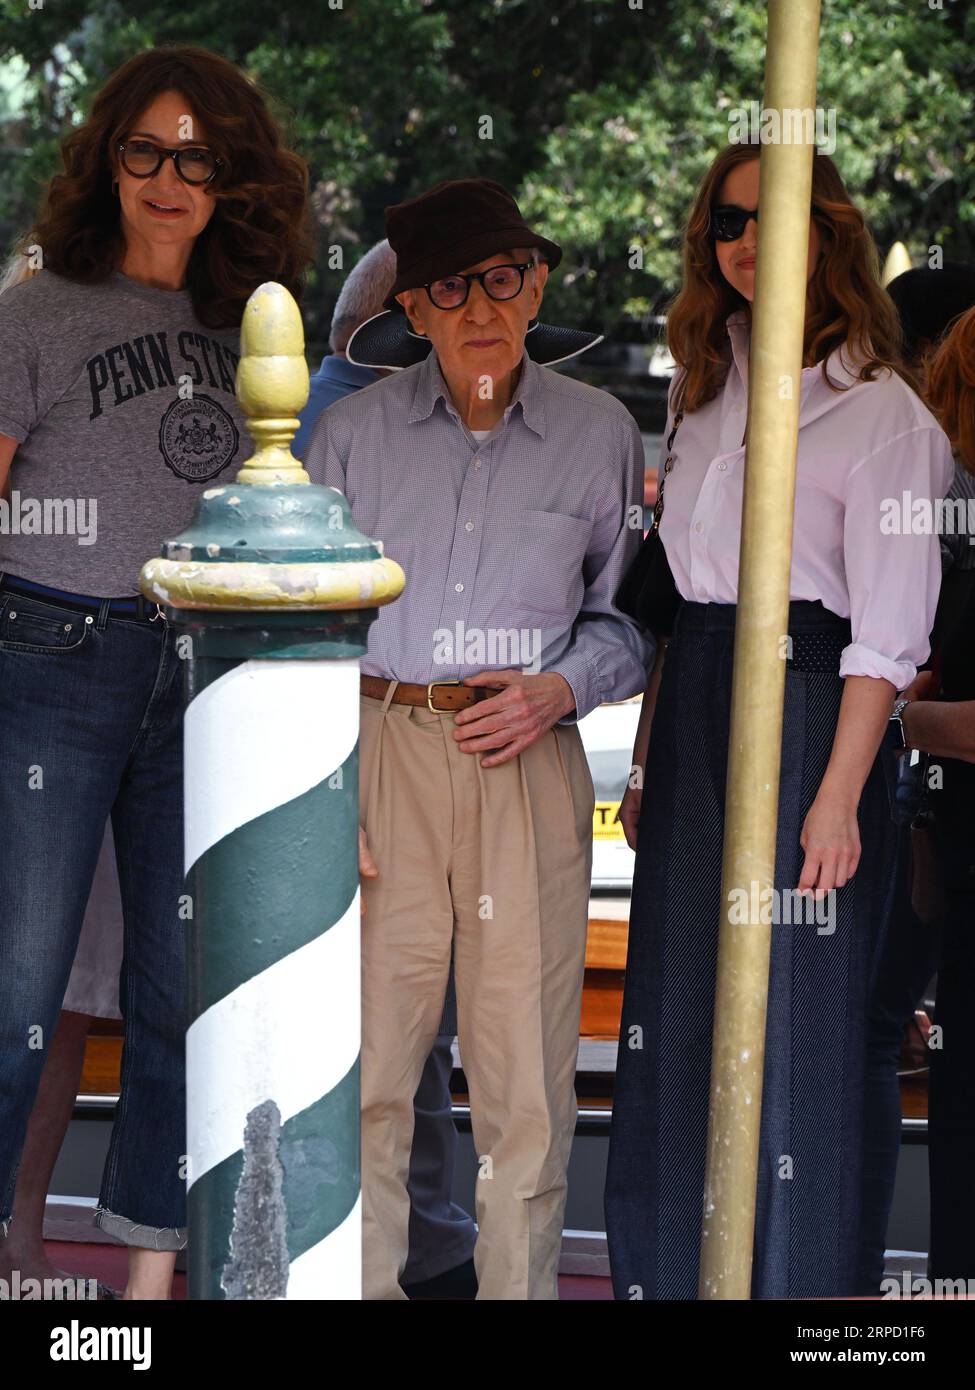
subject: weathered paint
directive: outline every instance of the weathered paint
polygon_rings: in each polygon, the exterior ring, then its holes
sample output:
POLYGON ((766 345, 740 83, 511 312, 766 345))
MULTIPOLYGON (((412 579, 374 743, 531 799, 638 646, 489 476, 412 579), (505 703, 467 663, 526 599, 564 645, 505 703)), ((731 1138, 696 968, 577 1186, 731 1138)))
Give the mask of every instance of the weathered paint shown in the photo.
POLYGON ((283 1170, 278 1152, 281 1128, 279 1111, 273 1100, 267 1100, 255 1107, 247 1117, 243 1140, 243 1167, 235 1196, 233 1224, 229 1240, 229 1256, 220 1282, 226 1298, 234 1300, 282 1300, 286 1295, 289 1272, 287 1237, 287 1216, 283 1192, 283 1170))
POLYGON ((158 559, 147 562, 141 573, 141 588, 144 596, 172 607, 194 610, 276 610, 309 611, 359 608, 385 605, 399 596, 406 580, 402 569, 395 561, 384 558, 347 563, 247 564, 209 563, 158 559))

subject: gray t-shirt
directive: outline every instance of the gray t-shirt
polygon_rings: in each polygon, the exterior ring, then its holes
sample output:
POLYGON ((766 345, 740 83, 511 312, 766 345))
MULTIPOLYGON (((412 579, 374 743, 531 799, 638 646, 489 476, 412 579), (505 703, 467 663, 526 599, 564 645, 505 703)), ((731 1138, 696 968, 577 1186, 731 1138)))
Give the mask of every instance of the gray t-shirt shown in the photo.
POLYGON ((207 329, 195 317, 189 292, 148 288, 117 272, 99 285, 83 285, 44 271, 0 294, 0 432, 19 441, 12 463, 9 502, 0 501, 0 571, 63 590, 95 596, 121 596, 137 592, 138 573, 145 561, 159 554, 161 542, 186 528, 202 486, 232 477, 253 447, 234 393, 240 331, 207 329))

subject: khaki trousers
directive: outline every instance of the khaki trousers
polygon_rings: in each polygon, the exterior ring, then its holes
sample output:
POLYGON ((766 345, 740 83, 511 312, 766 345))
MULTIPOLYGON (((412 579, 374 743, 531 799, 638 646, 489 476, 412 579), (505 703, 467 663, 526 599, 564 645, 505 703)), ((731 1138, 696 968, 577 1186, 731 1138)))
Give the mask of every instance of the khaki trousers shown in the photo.
POLYGON ((568 1161, 576 1116, 574 1087, 590 887, 593 787, 577 727, 554 727, 514 761, 487 770, 454 742, 454 716, 382 701, 361 697, 360 815, 380 876, 363 880, 363 1031, 362 1076, 363 1291, 365 1299, 404 1299, 398 1284, 408 1253, 409 1204, 407 1183, 413 1126, 413 1099, 438 1029, 453 947, 461 1057, 470 1092, 473 1135, 479 1162, 475 1204, 479 1231, 475 1252, 480 1298, 498 1300, 555 1299, 568 1161))

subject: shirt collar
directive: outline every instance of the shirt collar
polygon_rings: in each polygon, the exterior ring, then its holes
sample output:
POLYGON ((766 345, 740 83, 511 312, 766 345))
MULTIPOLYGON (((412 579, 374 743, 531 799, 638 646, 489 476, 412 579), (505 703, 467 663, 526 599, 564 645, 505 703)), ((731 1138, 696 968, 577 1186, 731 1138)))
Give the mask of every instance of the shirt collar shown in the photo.
POLYGON ((329 380, 356 387, 368 384, 379 379, 377 373, 370 368, 357 364, 335 354, 328 354, 322 360, 319 370, 315 375, 317 380, 329 380))
MULTIPOLYGON (((432 349, 419 367, 413 401, 408 417, 408 423, 430 418, 438 399, 442 399, 449 414, 459 421, 460 417, 443 376, 436 353, 432 349)), ((520 407, 524 422, 541 438, 545 438, 545 418, 542 370, 526 353, 523 357, 519 381, 512 399, 504 412, 505 422, 516 406, 520 407)))
MULTIPOLYGON (((745 309, 737 309, 726 318, 726 327, 731 344, 733 357, 740 376, 747 389, 750 340, 750 317, 745 309)), ((855 364, 843 345, 832 351, 827 358, 827 369, 831 380, 845 386, 854 384, 858 380, 855 364)), ((822 362, 818 362, 812 366, 802 368, 800 390, 815 377, 822 377, 822 362)), ((829 403, 835 403, 836 392, 828 392, 829 403)))
POLYGON ((726 327, 730 341, 734 361, 743 382, 747 385, 748 379, 748 362, 750 342, 750 321, 747 311, 740 309, 731 313, 726 320, 726 327))

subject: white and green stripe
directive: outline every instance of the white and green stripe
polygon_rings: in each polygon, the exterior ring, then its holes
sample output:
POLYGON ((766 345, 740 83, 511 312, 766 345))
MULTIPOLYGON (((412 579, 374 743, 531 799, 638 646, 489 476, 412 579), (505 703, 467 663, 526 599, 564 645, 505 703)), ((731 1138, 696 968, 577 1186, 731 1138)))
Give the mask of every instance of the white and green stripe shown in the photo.
POLYGON ((238 662, 198 657, 185 721, 186 863, 194 909, 190 941, 190 1024, 187 1037, 190 1277, 193 1298, 353 1299, 361 1297, 361 1238, 358 1143, 360 998, 357 814, 358 662, 354 659, 257 659, 238 662))

